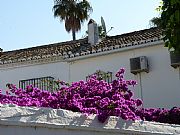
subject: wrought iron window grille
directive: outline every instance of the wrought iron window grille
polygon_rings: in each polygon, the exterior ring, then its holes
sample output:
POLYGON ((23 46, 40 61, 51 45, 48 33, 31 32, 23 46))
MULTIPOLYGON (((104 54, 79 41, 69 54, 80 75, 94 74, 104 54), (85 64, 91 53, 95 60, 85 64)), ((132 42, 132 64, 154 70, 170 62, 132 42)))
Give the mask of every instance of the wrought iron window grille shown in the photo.
POLYGON ((47 90, 52 92, 54 89, 54 85, 53 81, 54 83, 54 78, 49 76, 48 77, 34 78, 30 79, 22 80, 19 81, 19 88, 26 89, 26 87, 29 85, 33 85, 31 86, 36 87, 42 90, 47 90))
POLYGON ((90 79, 91 77, 91 76, 95 75, 96 76, 98 80, 103 80, 108 83, 111 83, 112 81, 112 72, 108 72, 110 71, 106 72, 99 70, 97 70, 96 72, 90 75, 86 76, 86 81, 90 79))

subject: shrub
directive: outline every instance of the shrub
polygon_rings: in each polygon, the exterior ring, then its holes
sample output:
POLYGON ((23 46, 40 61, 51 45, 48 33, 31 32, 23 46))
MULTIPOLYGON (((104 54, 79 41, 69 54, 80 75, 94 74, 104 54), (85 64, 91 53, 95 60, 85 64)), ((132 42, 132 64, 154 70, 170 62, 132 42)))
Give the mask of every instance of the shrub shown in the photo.
POLYGON ((115 116, 120 117, 125 120, 144 120, 161 122, 165 123, 169 123, 180 124, 180 108, 172 108, 171 110, 161 109, 146 109, 142 108, 142 101, 139 99, 133 99, 133 92, 128 88, 134 87, 137 83, 133 80, 125 80, 124 77, 125 70, 122 67, 116 74, 117 79, 113 80, 113 83, 108 83, 102 80, 98 80, 95 76, 91 76, 90 80, 84 81, 75 82, 70 85, 64 82, 59 82, 61 86, 57 92, 50 92, 45 90, 41 90, 32 86, 27 86, 25 90, 16 88, 16 86, 12 85, 8 85, 11 91, 7 91, 5 95, 0 92, 0 104, 15 104, 19 106, 25 106, 48 107, 56 109, 60 108, 77 112, 81 112, 87 115, 92 114, 97 114, 99 122, 105 122, 109 116, 115 116))

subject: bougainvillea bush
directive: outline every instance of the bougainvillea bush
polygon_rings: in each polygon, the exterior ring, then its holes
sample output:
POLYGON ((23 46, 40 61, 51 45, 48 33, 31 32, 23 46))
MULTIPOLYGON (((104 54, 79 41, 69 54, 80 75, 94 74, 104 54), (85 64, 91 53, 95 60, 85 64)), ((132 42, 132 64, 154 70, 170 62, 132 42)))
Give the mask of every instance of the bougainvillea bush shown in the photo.
POLYGON ((115 116, 120 117, 125 120, 144 120, 161 122, 165 123, 169 123, 180 124, 180 108, 175 108, 175 107, 170 110, 160 109, 146 109, 142 108, 142 101, 139 99, 133 99, 133 92, 128 88, 133 88, 137 83, 133 80, 125 80, 124 77, 125 70, 123 68, 118 71, 116 75, 117 79, 112 82, 113 83, 108 83, 102 80, 97 79, 96 76, 92 76, 88 81, 83 81, 75 82, 70 85, 66 85, 66 83, 62 81, 58 82, 62 85, 59 90, 55 92, 50 92, 45 90, 41 90, 30 85, 24 90, 16 88, 14 85, 9 85, 10 91, 6 91, 6 94, 4 95, 0 92, 0 104, 15 104, 19 106, 25 106, 48 107, 56 109, 59 108, 83 113, 86 115, 93 114, 97 114, 99 122, 105 122, 109 116, 115 116))

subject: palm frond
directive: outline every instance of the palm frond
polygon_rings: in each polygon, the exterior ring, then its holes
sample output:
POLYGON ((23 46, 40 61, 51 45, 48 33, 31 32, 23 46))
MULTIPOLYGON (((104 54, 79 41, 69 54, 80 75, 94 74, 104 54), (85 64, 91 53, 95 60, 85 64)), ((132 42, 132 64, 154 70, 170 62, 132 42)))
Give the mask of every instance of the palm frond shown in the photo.
POLYGON ((91 12, 92 12, 92 8, 87 0, 54 0, 54 4, 53 9, 54 13, 54 17, 59 17, 61 21, 65 21, 65 28, 67 32, 72 32, 70 31, 76 32, 80 30, 81 29, 81 25, 84 21, 88 19, 91 12))

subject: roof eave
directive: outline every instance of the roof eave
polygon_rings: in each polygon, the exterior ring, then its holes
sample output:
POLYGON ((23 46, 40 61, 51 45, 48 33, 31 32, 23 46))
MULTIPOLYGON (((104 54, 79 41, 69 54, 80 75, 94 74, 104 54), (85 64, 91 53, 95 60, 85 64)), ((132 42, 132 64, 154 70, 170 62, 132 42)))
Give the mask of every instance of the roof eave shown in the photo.
POLYGON ((145 43, 140 45, 131 46, 127 47, 124 47, 112 50, 100 52, 90 54, 76 57, 70 58, 65 59, 65 61, 70 62, 78 60, 81 60, 90 58, 100 56, 107 55, 109 54, 122 52, 131 50, 136 49, 143 48, 151 46, 161 45, 165 43, 164 42, 163 40, 157 40, 159 41, 145 43))

